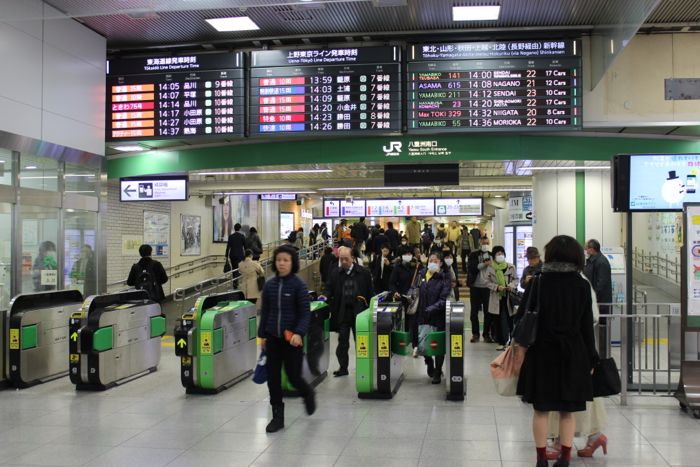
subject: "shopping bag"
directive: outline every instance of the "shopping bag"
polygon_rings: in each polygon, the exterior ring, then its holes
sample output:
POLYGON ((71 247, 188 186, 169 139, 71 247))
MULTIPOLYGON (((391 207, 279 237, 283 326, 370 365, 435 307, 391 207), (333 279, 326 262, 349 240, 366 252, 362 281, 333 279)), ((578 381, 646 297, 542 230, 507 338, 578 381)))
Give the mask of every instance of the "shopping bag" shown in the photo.
POLYGON ((433 332, 437 331, 437 328, 435 326, 424 324, 418 325, 418 355, 425 356, 427 352, 426 345, 428 345, 428 335, 433 332))
POLYGON ((253 378, 253 382, 257 384, 263 384, 267 382, 266 357, 266 353, 263 349, 260 354, 257 364, 254 371, 253 378))
POLYGON ((526 348, 515 344, 511 344, 498 356, 491 362, 490 367, 491 376, 498 394, 504 396, 515 396, 520 372, 524 359, 526 348))
POLYGON ((592 375, 593 391, 593 397, 605 397, 619 394, 621 391, 621 380, 615 360, 612 358, 606 358, 598 361, 594 368, 594 371, 592 375))

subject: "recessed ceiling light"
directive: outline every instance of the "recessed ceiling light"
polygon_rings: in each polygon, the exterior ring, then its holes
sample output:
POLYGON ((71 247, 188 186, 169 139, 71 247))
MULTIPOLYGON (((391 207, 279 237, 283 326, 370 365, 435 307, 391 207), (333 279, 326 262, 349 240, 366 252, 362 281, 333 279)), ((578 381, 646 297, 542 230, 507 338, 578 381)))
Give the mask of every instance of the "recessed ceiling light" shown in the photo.
POLYGON ((29 165, 24 167, 26 168, 24 169, 29 170, 34 170, 38 168, 36 165, 29 165))
POLYGON ((114 146, 113 149, 124 152, 128 152, 141 151, 145 149, 142 146, 138 145, 123 145, 121 146, 114 146))
POLYGON ((257 30, 261 28, 247 16, 243 16, 241 17, 234 17, 222 18, 206 19, 206 21, 218 31, 223 32, 257 30))
POLYGON ((0 164, 4 164, 7 162, 4 160, 0 160, 0 164))
POLYGON ((494 6, 453 6, 453 21, 481 21, 498 20, 500 12, 500 6, 496 5, 494 6))
POLYGON ((503 198, 503 195, 496 195, 493 197, 498 198, 503 198))

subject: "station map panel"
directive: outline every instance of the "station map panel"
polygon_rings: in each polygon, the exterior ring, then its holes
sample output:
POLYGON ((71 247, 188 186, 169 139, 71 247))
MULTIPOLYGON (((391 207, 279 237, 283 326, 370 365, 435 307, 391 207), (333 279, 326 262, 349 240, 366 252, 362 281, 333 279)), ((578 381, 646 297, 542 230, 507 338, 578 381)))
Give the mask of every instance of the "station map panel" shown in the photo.
POLYGON ((213 136, 243 137, 244 132, 245 96, 243 52, 222 54, 192 54, 185 56, 150 57, 110 60, 107 65, 107 141, 173 139, 213 136))

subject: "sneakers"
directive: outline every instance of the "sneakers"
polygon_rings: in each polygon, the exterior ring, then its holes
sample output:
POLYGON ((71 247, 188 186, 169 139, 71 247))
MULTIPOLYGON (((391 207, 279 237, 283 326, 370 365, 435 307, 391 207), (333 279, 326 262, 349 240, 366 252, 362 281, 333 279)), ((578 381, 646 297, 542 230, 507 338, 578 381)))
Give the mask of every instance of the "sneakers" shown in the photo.
POLYGON ((484 336, 484 342, 487 343, 494 343, 494 341, 490 338, 492 337, 486 336, 484 336))
POLYGON ((506 345, 502 345, 497 348, 497 351, 503 351, 507 349, 506 345))
POLYGON ((433 374, 431 383, 434 384, 440 384, 441 382, 441 371, 434 371, 434 376, 433 374))
POLYGON ((347 369, 341 369, 334 371, 333 374, 334 377, 338 377, 347 376, 349 373, 347 369))
POLYGON ((479 341, 479 337, 478 335, 474 335, 474 337, 473 335, 470 341, 472 343, 478 343, 479 341))

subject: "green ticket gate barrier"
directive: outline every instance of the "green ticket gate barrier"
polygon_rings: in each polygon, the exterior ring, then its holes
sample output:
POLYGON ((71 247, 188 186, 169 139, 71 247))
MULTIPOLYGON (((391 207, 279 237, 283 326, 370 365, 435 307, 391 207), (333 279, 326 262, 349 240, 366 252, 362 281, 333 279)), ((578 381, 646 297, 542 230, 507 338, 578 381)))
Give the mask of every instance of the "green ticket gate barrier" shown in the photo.
POLYGON ((366 398, 389 399, 396 393, 404 377, 403 368, 403 356, 408 354, 408 333, 401 331, 403 327, 403 315, 402 304, 384 301, 388 294, 381 294, 371 299, 369 308, 356 317, 356 386, 359 398, 366 398))
POLYGON ((145 291, 139 290, 112 294, 91 296, 83 304, 82 310, 72 314, 69 323, 69 358, 70 378, 78 390, 103 390, 147 374, 156 371, 161 355, 161 338, 165 333, 165 317, 161 311, 161 306, 150 299, 145 291))
POLYGON ((174 332, 175 354, 180 357, 181 369, 181 381, 188 394, 214 394, 230 387, 250 375, 256 365, 257 353, 256 339, 257 333, 257 317, 255 305, 244 299, 243 293, 239 291, 222 293, 199 297, 191 311, 183 315, 174 332))
MULTIPOLYGON (((304 359, 303 357, 302 375, 307 382, 313 387, 317 386, 326 377, 330 362, 330 321, 327 315, 327 303, 322 301, 312 301, 310 306, 311 310, 311 315, 308 334, 303 338, 304 359)), ((290 396, 298 396, 298 392, 288 380, 283 367, 282 374, 282 387, 285 395, 290 396)))
POLYGON ((23 388, 68 375, 69 362, 66 356, 68 352, 68 335, 69 317, 74 313, 80 311, 83 303, 82 293, 75 290, 66 290, 17 295, 11 300, 8 312, 7 322, 0 325, 8 325, 7 340, 7 361, 3 360, 7 365, 5 376, 14 387, 23 388))

